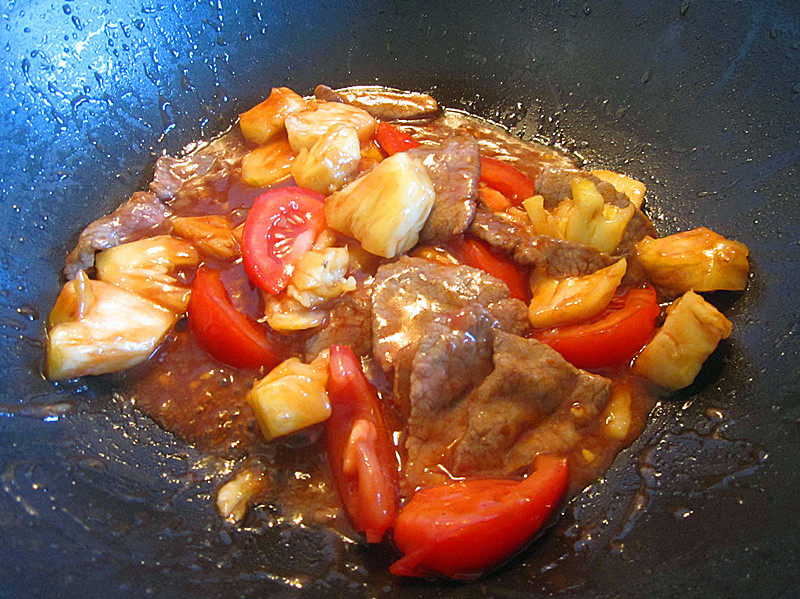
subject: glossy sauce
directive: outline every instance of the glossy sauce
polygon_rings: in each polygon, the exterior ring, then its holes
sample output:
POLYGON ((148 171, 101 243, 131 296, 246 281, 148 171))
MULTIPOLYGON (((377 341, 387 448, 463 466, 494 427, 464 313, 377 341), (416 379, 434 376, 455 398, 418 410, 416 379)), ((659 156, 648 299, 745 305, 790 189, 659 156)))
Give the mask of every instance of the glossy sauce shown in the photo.
MULTIPOLYGON (((269 480, 266 490, 258 500, 279 506, 295 523, 307 520, 322 524, 330 524, 347 533, 348 529, 332 484, 321 437, 322 425, 269 443, 263 441, 252 410, 244 399, 254 381, 264 376, 263 369, 252 370, 235 368, 220 363, 199 347, 184 318, 174 329, 153 358, 123 375, 123 390, 133 397, 136 405, 166 429, 203 450, 228 459, 254 459, 267 471, 269 480)), ((543 164, 572 165, 568 158, 548 148, 522 142, 492 123, 455 111, 445 111, 441 116, 429 121, 401 124, 402 128, 421 141, 439 141, 455 131, 466 132, 477 138, 483 155, 500 157, 535 179, 543 164)), ((631 426, 622 439, 609 438, 600 417, 570 454, 570 494, 596 479, 609 465, 620 450, 639 436, 655 398, 640 381, 624 371, 603 374, 617 380, 627 380, 633 389, 630 409, 631 426)), ((255 190, 234 179, 218 185, 196 201, 171 205, 175 216, 225 214, 235 226, 243 221, 252 202, 263 190, 255 190)), ((263 299, 244 274, 240 261, 208 260, 207 265, 220 270, 234 305, 255 320, 263 316, 263 299)), ((273 335, 285 347, 287 355, 302 356, 302 348, 311 331, 289 335, 273 335)), ((388 421, 394 426, 402 457, 402 418, 387 412, 388 421)), ((386 405, 392 405, 389 383, 377 376, 376 382, 386 405)), ((375 263, 354 274, 360 283, 374 274, 375 263)), ((242 144, 238 134, 232 131, 222 137, 235 148, 242 144)), ((368 373, 380 371, 374 364, 366 364, 368 373)), ((433 246, 431 252, 447 251, 433 246)))

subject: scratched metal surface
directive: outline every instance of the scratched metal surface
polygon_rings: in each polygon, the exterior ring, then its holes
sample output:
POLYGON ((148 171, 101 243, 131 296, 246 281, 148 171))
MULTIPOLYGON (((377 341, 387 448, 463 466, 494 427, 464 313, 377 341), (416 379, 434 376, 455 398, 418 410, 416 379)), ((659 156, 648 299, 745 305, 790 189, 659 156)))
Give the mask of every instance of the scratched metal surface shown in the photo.
POLYGON ((0 596, 286 596, 527 597, 568 591, 576 596, 786 596, 800 593, 796 497, 800 435, 798 195, 800 168, 800 13, 792 2, 559 2, 546 6, 524 3, 271 2, 56 2, 38 0, 6 4, 0 11, 0 190, 2 253, 0 260, 0 346, 4 354, 0 400, 0 596), (753 277, 747 293, 716 298, 734 325, 734 335, 712 358, 692 388, 658 406, 643 437, 619 457, 605 478, 578 496, 555 527, 519 558, 483 582, 467 585, 401 583, 384 573, 391 556, 350 545, 321 529, 288 525, 273 508, 257 508, 242 531, 223 526, 213 511, 213 467, 113 394, 111 378, 52 385, 40 377, 42 321, 57 293, 63 257, 85 223, 110 210, 149 180, 154 156, 222 130, 277 83, 308 93, 318 81, 336 85, 371 83, 432 91, 444 104, 493 118, 522 136, 556 143, 582 155, 588 162, 624 170, 648 183, 648 211, 663 234, 703 224, 745 242, 753 252, 753 277))

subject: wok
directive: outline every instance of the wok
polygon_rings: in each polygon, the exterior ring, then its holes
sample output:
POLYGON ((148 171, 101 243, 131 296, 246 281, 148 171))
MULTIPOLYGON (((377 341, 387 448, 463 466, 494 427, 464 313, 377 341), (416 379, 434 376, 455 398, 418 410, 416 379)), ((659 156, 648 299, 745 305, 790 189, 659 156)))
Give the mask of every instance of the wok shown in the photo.
POLYGON ((2 241, 0 441, 0 593, 4 596, 302 596, 536 596, 568 590, 576 596, 773 596, 800 593, 797 502, 800 411, 798 396, 800 257, 798 234, 800 157, 800 11, 793 2, 502 2, 160 2, 153 0, 94 3, 34 1, 5 4, 0 42, 2 241), (430 91, 446 106, 469 110, 503 123, 524 138, 550 140, 594 163, 631 174, 649 185, 648 211, 663 235, 702 225, 738 239, 752 249, 753 276, 747 292, 717 298, 735 327, 732 339, 722 344, 691 389, 658 404, 642 437, 617 459, 605 478, 578 495, 555 527, 500 571, 473 585, 407 583, 388 576, 389 552, 351 545, 317 527, 287 525, 274 505, 256 509, 241 531, 225 526, 214 513, 212 467, 200 453, 160 429, 114 392, 113 376, 54 385, 41 378, 43 321, 59 289, 59 270, 80 229, 148 183, 156 155, 221 131, 279 84, 307 94, 320 81, 335 86, 375 83, 430 91))

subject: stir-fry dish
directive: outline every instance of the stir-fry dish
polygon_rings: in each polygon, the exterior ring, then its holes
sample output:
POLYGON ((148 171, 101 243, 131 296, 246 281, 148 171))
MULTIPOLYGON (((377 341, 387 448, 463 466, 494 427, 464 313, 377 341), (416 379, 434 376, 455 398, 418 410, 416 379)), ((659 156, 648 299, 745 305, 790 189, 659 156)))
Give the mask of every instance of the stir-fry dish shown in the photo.
POLYGON ((656 399, 690 385, 711 353, 731 332, 731 323, 710 301, 715 290, 744 290, 748 277, 748 248, 704 227, 660 238, 642 209, 646 185, 622 173, 584 168, 562 152, 519 140, 498 126, 464 112, 442 109, 430 95, 372 86, 334 90, 322 85, 308 98, 282 86, 240 117, 237 125, 213 141, 194 144, 181 157, 160 156, 150 188, 85 228, 67 259, 64 285, 47 322, 47 377, 58 380, 122 371, 117 383, 155 421, 184 440, 235 465, 221 474, 216 503, 221 516, 236 525, 253 505, 270 503, 305 525, 328 526, 361 543, 389 543, 399 556, 389 569, 398 576, 472 579, 492 570, 525 547, 575 493, 597 478, 641 431, 656 399))

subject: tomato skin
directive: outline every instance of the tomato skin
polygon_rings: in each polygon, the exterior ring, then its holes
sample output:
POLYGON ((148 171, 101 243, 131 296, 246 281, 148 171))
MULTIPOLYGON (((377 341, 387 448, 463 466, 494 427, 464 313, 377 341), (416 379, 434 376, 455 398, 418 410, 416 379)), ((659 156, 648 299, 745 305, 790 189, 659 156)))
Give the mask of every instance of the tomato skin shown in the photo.
POLYGON ((280 363, 282 352, 267 338, 266 333, 243 314, 234 308, 218 271, 202 266, 198 271, 193 282, 188 311, 189 323, 199 344, 214 357, 220 361, 233 366, 252 368, 263 366, 270 368, 280 363))
POLYGON ((537 456, 535 471, 522 482, 497 479, 459 481, 418 491, 402 509, 395 524, 394 541, 404 555, 389 568, 394 575, 417 577, 444 576, 456 579, 473 579, 500 564, 524 546, 525 542, 542 526, 555 509, 566 488, 568 468, 566 459, 553 456, 537 456))
POLYGON ((590 323, 562 326, 537 332, 533 336, 538 340, 549 345, 575 366, 583 369, 615 368, 627 365, 644 345, 649 342, 654 333, 656 321, 660 313, 656 292, 650 285, 645 288, 628 290, 623 296, 615 298, 608 309, 596 320, 590 323))
POLYGON ((385 153, 390 156, 403 151, 417 147, 421 144, 392 124, 380 122, 376 130, 375 139, 385 153))
POLYGON ((393 525, 397 512, 398 495, 397 490, 398 465, 391 435, 380 410, 380 401, 374 388, 365 377, 357 357, 349 346, 331 346, 329 373, 327 388, 331 406, 331 415, 326 422, 326 450, 337 489, 354 527, 365 534, 369 543, 380 542, 386 531, 393 525))
POLYGON ((256 198, 245 222, 242 237, 242 255, 245 272, 254 284, 272 294, 277 294, 287 286, 291 275, 292 268, 302 256, 313 244, 317 236, 325 227, 325 219, 323 207, 324 196, 312 190, 296 186, 290 186, 268 191, 256 198))
POLYGON ((459 259, 467 265, 484 271, 505 283, 509 289, 509 296, 521 300, 527 304, 531 298, 531 293, 528 270, 495 251, 487 243, 472 237, 466 236, 453 243, 454 252, 459 259))
POLYGON ((481 157, 481 181, 490 187, 500 192, 515 205, 519 206, 523 200, 535 195, 535 187, 532 180, 518 169, 508 164, 489 157, 481 157))

